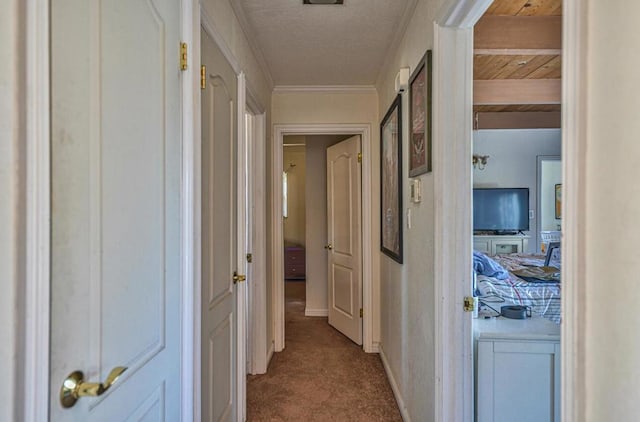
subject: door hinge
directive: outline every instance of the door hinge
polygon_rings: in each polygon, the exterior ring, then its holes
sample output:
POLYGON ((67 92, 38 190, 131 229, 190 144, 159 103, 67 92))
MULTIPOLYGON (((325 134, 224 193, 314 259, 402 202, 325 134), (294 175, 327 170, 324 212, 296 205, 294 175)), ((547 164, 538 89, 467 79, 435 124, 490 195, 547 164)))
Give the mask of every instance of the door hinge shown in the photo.
POLYGON ((475 309, 475 302, 473 297, 464 297, 463 308, 465 312, 473 312, 475 309))
POLYGON ((252 253, 247 253, 246 256, 247 262, 250 263, 252 262, 252 253))
POLYGON ((202 90, 206 89, 206 65, 201 65, 200 74, 200 86, 202 90))
POLYGON ((187 43, 183 42, 182 42, 180 46, 180 69, 183 71, 187 70, 187 61, 188 57, 187 50, 187 43))
POLYGON ((362 154, 363 153, 359 152, 357 157, 358 163, 361 163, 362 161, 362 154))
POLYGON ((360 308, 360 313, 359 311, 360 315, 360 318, 363 318, 363 308, 360 308))

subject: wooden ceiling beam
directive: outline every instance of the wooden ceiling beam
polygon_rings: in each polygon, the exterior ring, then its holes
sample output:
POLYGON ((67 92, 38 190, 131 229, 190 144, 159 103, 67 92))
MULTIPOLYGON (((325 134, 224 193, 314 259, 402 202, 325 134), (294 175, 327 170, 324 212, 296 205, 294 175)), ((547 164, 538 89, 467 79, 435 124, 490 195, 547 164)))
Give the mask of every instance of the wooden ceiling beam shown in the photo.
POLYGON ((562 46, 562 16, 502 16, 484 15, 474 27, 474 49, 479 50, 560 50, 562 46))
POLYGON ((561 128, 561 114, 558 110, 553 112, 480 112, 474 113, 474 130, 489 129, 525 129, 548 128, 561 128))
POLYGON ((522 104, 561 104, 561 79, 495 79, 493 80, 474 80, 474 105, 499 105, 522 104))
POLYGON ((474 55, 501 56, 562 56, 562 49, 480 49, 476 48, 474 51, 474 55))

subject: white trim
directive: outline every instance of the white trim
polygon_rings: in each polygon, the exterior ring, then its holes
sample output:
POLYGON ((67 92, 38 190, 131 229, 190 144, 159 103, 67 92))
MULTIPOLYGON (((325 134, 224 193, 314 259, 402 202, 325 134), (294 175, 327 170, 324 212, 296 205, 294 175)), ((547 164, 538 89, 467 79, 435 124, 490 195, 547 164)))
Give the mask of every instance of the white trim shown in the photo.
POLYGON ((258 99, 258 98, 254 91, 251 87, 248 80, 246 82, 246 109, 254 115, 256 116, 267 113, 266 112, 265 108, 262 104, 258 99))
POLYGON ((217 29, 213 19, 209 16, 201 3, 200 8, 200 23, 205 30, 212 38, 234 71, 236 75, 240 74, 242 70, 236 57, 222 35, 217 29))
POLYGON ((286 93, 315 93, 319 92, 326 93, 377 93, 375 86, 369 85, 315 85, 311 86, 303 85, 278 85, 273 88, 273 94, 286 93))
POLYGON ((200 361, 195 357, 200 356, 200 295, 196 293, 200 287, 199 220, 199 210, 196 206, 198 200, 199 162, 199 137, 194 135, 199 132, 199 113, 194 112, 199 109, 199 72, 194 72, 199 61, 199 48, 194 41, 199 38, 199 17, 193 0, 182 0, 181 5, 182 39, 190 48, 187 71, 182 72, 182 150, 181 205, 181 281, 182 289, 181 356, 181 421, 195 421, 199 416, 200 390, 200 361))
POLYGON ((371 128, 369 124, 276 124, 274 128, 272 155, 271 190, 272 269, 273 295, 272 299, 275 351, 279 352, 284 349, 284 308, 284 280, 283 257, 284 246, 283 235, 282 202, 282 188, 281 177, 283 170, 283 159, 282 154, 284 135, 347 134, 360 134, 362 138, 362 235, 362 261, 363 299, 364 316, 363 321, 363 351, 370 353, 374 352, 373 329, 373 322, 379 311, 374 305, 373 298, 372 268, 374 248, 372 241, 372 179, 371 175, 372 159, 371 128))
POLYGON ((256 38, 251 26, 249 25, 241 2, 233 1, 233 0, 229 2, 239 23, 249 46, 261 69, 263 74, 266 78, 269 86, 273 86, 274 84, 270 69, 261 49, 256 41, 256 38))
POLYGON ((305 308, 305 316, 314 317, 328 317, 328 309, 321 309, 305 308))
POLYGON ((446 28, 434 24, 434 107, 433 111, 434 123, 434 197, 440 199, 435 202, 435 342, 436 346, 435 355, 436 386, 435 391, 435 422, 460 421, 471 422, 474 416, 472 324, 471 313, 463 313, 462 298, 472 293, 471 271, 472 241, 471 208, 472 176, 471 172, 472 102, 472 86, 473 56, 472 29, 446 28))
MULTIPOLYGON (((200 421, 202 406, 202 367, 201 363, 202 339, 202 307, 201 303, 202 281, 202 217, 201 209, 202 205, 201 118, 200 66, 201 60, 201 31, 202 25, 201 16, 202 6, 195 0, 189 0, 192 4, 191 18, 190 27, 191 39, 188 68, 190 76, 185 78, 186 89, 192 94, 191 102, 192 106, 191 119, 193 125, 192 140, 193 157, 189 157, 190 162, 184 164, 192 167, 192 176, 193 202, 191 211, 193 216, 192 238, 193 252, 193 291, 188 293, 193 294, 189 299, 193 308, 193 326, 184 328, 192 330, 193 340, 193 349, 190 354, 185 350, 185 359, 191 355, 193 373, 192 418, 185 417, 182 421, 200 421)), ((190 410, 185 410, 182 415, 187 415, 190 410)))
MULTIPOLYGON (((237 223, 237 270, 239 274, 247 275, 248 265, 246 259, 247 248, 246 241, 246 233, 248 224, 247 215, 247 198, 244 194, 247 187, 247 176, 245 163, 247 144, 247 139, 245 135, 245 127, 244 114, 246 106, 246 82, 244 73, 240 72, 237 78, 237 114, 236 118, 237 130, 236 173, 237 223)), ((247 359, 246 355, 247 305, 247 283, 236 283, 237 315, 237 333, 236 352, 237 380, 236 384, 237 390, 237 410, 238 420, 244 421, 246 416, 246 365, 247 359)))
POLYGON ((280 353, 284 348, 284 326, 285 322, 284 315, 284 272, 283 253, 278 252, 284 248, 283 229, 283 221, 282 186, 281 177, 283 170, 283 155, 281 151, 282 147, 281 136, 274 125, 274 135, 272 151, 272 165, 270 205, 272 210, 270 227, 271 231, 271 263, 272 275, 271 279, 272 287, 272 318, 274 341, 274 350, 280 353))
POLYGON ((440 26, 458 29, 472 28, 489 7, 494 0, 451 0, 441 5, 437 13, 436 23, 440 26))
POLYGON ((585 358, 586 340, 585 311, 586 283, 586 244, 585 240, 586 214, 586 177, 587 101, 587 68, 588 40, 587 36, 588 18, 588 5, 582 0, 565 0, 563 14, 562 119, 563 215, 572 216, 562 222, 562 278, 563 282, 562 301, 561 349, 561 409, 563 422, 582 421, 587 419, 586 386, 585 376, 586 370, 585 358))
POLYGON ((379 350, 379 354, 384 368, 395 398, 397 404, 402 418, 404 422, 410 422, 411 418, 410 417, 394 375, 389 364, 386 356, 382 347, 380 345, 379 350))
POLYGON ((267 312, 267 245, 266 241, 267 225, 266 213, 267 209, 266 156, 266 113, 254 114, 261 108, 252 108, 251 103, 251 94, 249 91, 247 105, 253 116, 253 133, 252 137, 253 147, 252 167, 254 211, 253 216, 253 234, 254 238, 252 251, 254 258, 252 272, 252 279, 249 284, 251 298, 250 321, 251 326, 250 330, 252 345, 251 366, 253 374, 261 374, 266 372, 268 363, 267 338, 268 325, 267 312))
POLYGON ((27 20, 26 29, 26 145, 26 206, 27 210, 26 223, 27 228, 26 243, 26 277, 24 289, 25 299, 25 318, 24 327, 25 333, 24 378, 22 384, 24 391, 15 397, 23 397, 24 420, 28 422, 48 420, 50 379, 49 370, 50 340, 50 208, 50 105, 49 96, 50 90, 49 69, 50 63, 49 40, 49 0, 28 0, 25 7, 27 20))
POLYGON ((272 342, 269 347, 267 355, 267 368, 275 352, 275 347, 273 342, 272 342))

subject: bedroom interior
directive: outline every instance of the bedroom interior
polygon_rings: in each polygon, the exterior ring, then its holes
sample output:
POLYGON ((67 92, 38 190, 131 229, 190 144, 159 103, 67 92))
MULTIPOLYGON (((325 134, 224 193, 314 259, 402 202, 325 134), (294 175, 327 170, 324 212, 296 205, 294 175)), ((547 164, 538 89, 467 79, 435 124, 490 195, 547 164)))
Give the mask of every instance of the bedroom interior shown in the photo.
POLYGON ((331 146, 351 136, 352 135, 288 135, 284 137, 283 154, 284 177, 286 177, 286 188, 283 184, 283 208, 287 210, 283 222, 284 256, 284 276, 286 282, 303 282, 304 312, 305 316, 327 316, 328 311, 327 280, 327 253, 324 247, 327 243, 326 186, 326 148, 331 146))
POLYGON ((473 144, 473 288, 476 307, 474 325, 475 413, 476 422, 500 420, 541 421, 556 421, 560 419, 561 223, 559 209, 562 188, 560 110, 561 44, 561 0, 539 3, 524 1, 496 0, 474 28, 474 121, 473 144))

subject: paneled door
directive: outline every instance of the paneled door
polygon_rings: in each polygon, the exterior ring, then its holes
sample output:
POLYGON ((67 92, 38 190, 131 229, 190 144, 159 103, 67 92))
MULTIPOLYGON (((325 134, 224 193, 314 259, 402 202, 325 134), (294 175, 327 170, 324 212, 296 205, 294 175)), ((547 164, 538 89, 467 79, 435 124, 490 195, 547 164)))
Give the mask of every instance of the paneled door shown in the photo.
POLYGON ((328 232, 327 236, 328 264, 328 272, 329 324, 358 344, 362 345, 362 318, 360 312, 362 305, 362 270, 361 195, 361 171, 358 157, 360 150, 361 136, 357 135, 332 146, 327 149, 327 204, 328 232))
POLYGON ((56 421, 180 420, 180 282, 181 111, 180 70, 180 0, 52 0, 51 4, 52 238, 52 278, 50 419, 56 421), (74 404, 74 395, 81 396, 74 404))
POLYGON ((237 414, 238 365, 237 358, 237 282, 242 282, 244 276, 233 273, 238 269, 237 254, 237 134, 235 130, 237 119, 237 76, 218 47, 206 31, 201 30, 201 56, 204 74, 204 88, 201 95, 202 127, 202 292, 201 300, 202 314, 202 348, 201 352, 202 382, 202 403, 201 412, 203 421, 235 421, 239 418, 237 414))

